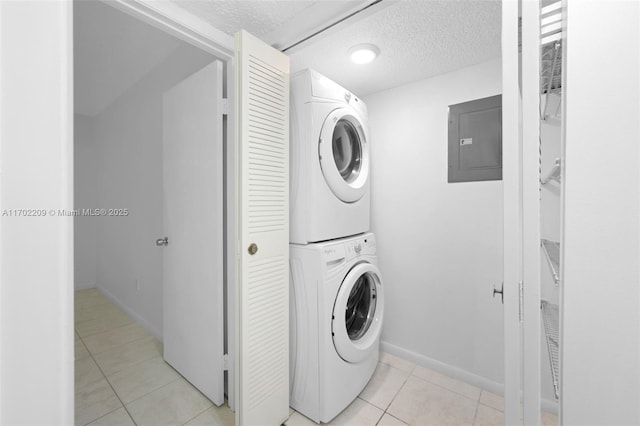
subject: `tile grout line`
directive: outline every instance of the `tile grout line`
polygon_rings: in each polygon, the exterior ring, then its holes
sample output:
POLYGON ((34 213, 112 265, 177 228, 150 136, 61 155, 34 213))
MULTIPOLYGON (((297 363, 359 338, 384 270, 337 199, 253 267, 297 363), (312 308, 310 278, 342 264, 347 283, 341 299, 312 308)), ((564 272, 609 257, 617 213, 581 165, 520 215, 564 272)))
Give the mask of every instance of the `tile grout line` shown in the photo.
POLYGON ((411 372, 403 381, 402 385, 400 387, 391 400, 387 405, 384 411, 386 413, 401 391, 405 386, 409 378, 410 376, 411 378, 411 372))
POLYGON ((127 404, 131 404, 149 395, 150 394, 155 392, 165 387, 170 385, 179 380, 182 379, 186 380, 181 375, 177 375, 179 376, 169 382, 142 395, 134 399, 127 403, 127 404))
POLYGON ((397 397, 405 386, 408 380, 412 375, 412 374, 415 369, 415 365, 414 367, 404 380, 402 384, 394 396, 385 409, 383 413, 383 415, 380 420, 384 417, 385 414, 389 414, 389 416, 390 416, 397 419, 403 423, 408 424, 407 422, 394 416, 390 413, 388 413, 388 410, 396 399, 397 397))
POLYGON ((498 408, 482 402, 482 394, 485 392, 493 393, 492 392, 483 388, 481 388, 481 392, 480 396, 479 405, 482 405, 486 407, 497 411, 503 414, 504 416, 504 398, 502 397, 503 398, 503 402, 502 409, 498 408))
MULTIPOLYGON (((137 323, 133 318, 132 321, 122 324, 116 326, 116 327, 91 333, 84 336, 81 336, 82 338, 95 336, 99 334, 111 331, 121 327, 127 326, 132 324, 137 323)), ((80 324, 85 323, 91 321, 95 321, 95 319, 90 319, 92 320, 81 321, 79 322, 80 324)))
MULTIPOLYGON (((118 325, 110 329, 99 331, 85 336, 82 338, 85 338, 97 336, 100 334, 108 333, 125 327, 130 326, 133 324, 139 325, 135 319, 132 320, 134 321, 120 325, 118 325)), ((142 327, 144 331, 151 335, 144 327, 140 326, 141 327, 142 327)), ((77 336, 81 337, 79 334, 77 336)), ((91 321, 93 320, 89 320, 87 321, 91 321)))
POLYGON ((202 411, 198 413, 192 417, 187 420, 186 422, 182 423, 182 426, 186 425, 188 423, 201 415, 213 407, 216 404, 211 404, 213 405, 206 408, 202 411))
POLYGON ((475 423, 478 411, 478 408, 480 404, 480 399, 483 388, 478 388, 477 386, 471 385, 458 379, 453 378, 449 376, 443 374, 444 376, 468 385, 473 386, 479 389, 480 391, 478 395, 477 399, 470 398, 470 397, 461 393, 448 388, 444 386, 426 379, 422 378, 418 376, 412 375, 414 377, 425 382, 446 390, 455 394, 476 402, 476 405, 474 415, 473 423, 475 426, 475 423))
POLYGON ((476 401, 476 405, 473 423, 474 425, 475 426, 479 410, 480 402, 482 395, 483 388, 479 388, 480 390, 478 397, 476 401))
MULTIPOLYGON (((443 389, 447 390, 456 394, 464 397, 473 401, 475 400, 474 399, 460 392, 451 389, 427 379, 422 378, 418 376, 412 374, 411 376, 423 381, 439 387, 443 389)), ((471 385, 458 379, 456 379, 452 377, 444 375, 444 376, 468 385, 471 386, 478 388, 481 392, 483 388, 479 388, 477 386, 471 385)), ((475 401, 479 403, 480 393, 478 397, 475 401)))
MULTIPOLYGON (((98 303, 94 303, 87 306, 74 306, 74 316, 77 310, 94 310, 99 307, 104 306, 109 306, 116 309, 116 310, 130 318, 132 321, 124 324, 118 325, 114 328, 100 331, 89 334, 85 336, 80 336, 79 332, 76 331, 80 337, 88 337, 112 330, 124 326, 129 325, 136 322, 129 314, 121 309, 103 295, 98 291, 100 295, 106 299, 98 303)), ((86 323, 91 321, 95 321, 97 318, 82 320, 78 323, 86 323)), ((74 329, 76 324, 75 315, 74 317, 74 329)), ((106 315, 107 317, 110 315, 106 315)))
POLYGON ((410 426, 410 424, 403 420, 387 412, 383 413, 387 415, 388 415, 393 418, 402 423, 408 426, 410 426))
MULTIPOLYGON (((123 402, 111 383, 106 376, 94 356, 87 348, 89 355, 93 361, 107 383, 120 403, 122 407, 125 411, 135 426, 138 426, 135 420, 123 402)), ((91 422, 87 423, 88 424, 95 421, 105 416, 102 416, 92 420, 91 422)), ((86 346, 82 337, 80 337, 81 342, 86 346)), ((116 408, 105 415, 117 410, 116 408)))
MULTIPOLYGON (((101 419, 113 413, 123 407, 119 407, 112 410, 90 421, 90 423, 87 423, 83 426, 88 426, 92 423, 101 419)), ((129 417, 131 418, 130 415, 129 417)), ((133 419, 132 420, 133 422, 133 419)), ((135 422, 134 423, 135 425, 135 422)))
MULTIPOLYGON (((466 395, 424 378, 415 375, 414 372, 418 364, 414 364, 414 367, 409 374, 396 394, 388 405, 383 414, 387 414, 403 423, 408 424, 403 420, 389 413, 388 410, 406 384, 409 377, 414 377, 422 381, 446 390, 473 401, 474 399, 466 395)), ((481 402, 482 392, 486 390, 457 379, 435 371, 438 373, 446 377, 477 388, 481 391, 476 399, 475 398, 476 405, 474 415, 474 424, 476 422, 480 405, 482 405, 500 412, 500 410, 481 402)), ((381 363, 397 369, 403 371, 388 363, 382 362, 381 363)), ((422 368, 428 368, 427 366, 422 368)), ((381 419, 377 422, 379 423, 381 419)))
POLYGON ((477 418, 479 409, 479 406, 480 404, 478 399, 478 403, 477 401, 474 415, 473 425, 474 424, 475 426, 477 418))
MULTIPOLYGON (((84 342, 80 337, 79 339, 82 345, 85 349, 88 355, 91 356, 91 353, 84 342)), ((77 362, 77 359, 75 359, 75 353, 74 356, 74 365, 76 360, 77 362)), ((75 377, 75 373, 74 371, 74 375, 75 377)))
MULTIPOLYGON (((102 369, 95 359, 93 355, 93 354, 90 353, 90 355, 100 372, 105 380, 106 381, 116 397, 121 404, 122 407, 130 418, 135 426, 137 426, 137 424, 135 420, 122 400, 111 383, 107 377, 104 373, 102 369)), ((98 419, 94 419, 93 421, 97 420, 98 419)))
MULTIPOLYGON (((137 424, 134 418, 130 412, 127 406, 123 401, 104 372, 94 355, 98 355, 108 350, 143 340, 152 338, 155 339, 155 337, 151 335, 136 339, 94 354, 86 345, 82 337, 76 332, 80 340, 103 377, 106 381, 132 422, 137 426, 137 424)), ((146 393, 127 403, 130 404, 143 398, 148 395, 161 389, 181 379, 185 379, 180 374, 176 372, 179 375, 174 379, 165 384, 146 393)), ((92 334, 84 337, 96 336, 101 333, 109 332, 129 325, 137 322, 134 320, 133 322, 115 327, 101 332, 92 334)), ((126 368, 132 367, 138 364, 157 358, 163 359, 161 354, 155 357, 139 361, 126 368)), ((93 422, 119 409, 120 407, 90 421, 93 422)), ((187 420, 187 422, 200 415, 211 408, 212 404, 191 419, 187 420)), ((112 373, 116 374, 117 372, 112 373)))
MULTIPOLYGON (((139 342, 143 340, 157 340, 154 336, 150 335, 149 336, 143 337, 138 338, 130 341, 112 346, 107 349, 102 350, 98 352, 92 352, 92 354, 96 355, 100 355, 108 351, 115 349, 120 348, 126 345, 139 342)), ((113 374, 117 372, 112 373, 113 374)))
MULTIPOLYGON (((127 413, 136 426, 137 424, 133 418, 127 407, 127 404, 130 404, 176 381, 183 377, 178 373, 178 377, 165 384, 146 393, 125 404, 120 397, 107 376, 105 374, 97 361, 89 350, 90 355, 94 361, 100 372, 109 385, 127 413)), ((150 360, 146 359, 135 363, 126 368, 132 367, 141 363, 150 360)), ((119 370, 112 374, 115 374, 123 370, 119 370)), ((159 355, 157 358, 161 358, 163 356, 159 355)), ((155 357, 150 359, 156 358, 155 357)))
POLYGON ((402 384, 391 400, 383 411, 383 413, 381 417, 376 424, 379 424, 385 414, 387 414, 392 417, 402 422, 402 423, 409 424, 401 419, 395 416, 388 412, 388 410, 406 384, 409 378, 413 375, 413 371, 415 371, 417 364, 413 364, 413 368, 409 371, 405 371, 398 368, 389 363, 381 362, 379 363, 384 364, 399 371, 408 373, 407 377, 404 380, 402 384))

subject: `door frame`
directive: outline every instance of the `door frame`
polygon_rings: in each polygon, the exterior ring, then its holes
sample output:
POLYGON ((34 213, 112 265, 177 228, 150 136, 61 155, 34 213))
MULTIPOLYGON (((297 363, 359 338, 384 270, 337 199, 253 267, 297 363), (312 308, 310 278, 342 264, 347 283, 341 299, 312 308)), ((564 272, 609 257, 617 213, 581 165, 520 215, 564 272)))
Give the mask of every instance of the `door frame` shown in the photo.
POLYGON ((541 421, 541 345, 540 270, 540 171, 539 167, 540 147, 540 1, 521 1, 522 23, 522 78, 521 82, 522 96, 522 181, 522 212, 523 288, 523 320, 522 361, 523 419, 524 425, 539 425, 541 421))
POLYGON ((511 0, 502 2, 503 104, 503 139, 504 249, 504 309, 505 397, 504 402, 505 424, 539 425, 541 416, 540 367, 541 314, 540 309, 540 173, 539 169, 540 99, 539 79, 540 73, 540 5, 538 1, 511 0), (521 55, 518 51, 519 32, 518 21, 521 15, 521 55))
POLYGON ((503 272, 504 330, 504 425, 519 425, 521 413, 520 400, 522 385, 522 321, 520 301, 523 275, 522 226, 522 157, 521 94, 519 88, 519 76, 520 68, 518 46, 518 29, 519 1, 502 1, 502 81, 503 91, 502 95, 503 171, 503 272))
POLYGON ((71 4, 67 2, 0 2, 0 66, 2 101, 0 116, 0 147, 2 158, 0 201, 3 209, 37 208, 49 211, 27 221, 14 217, 1 220, 0 311, 2 322, 0 329, 0 375, 3 389, 0 396, 0 423, 34 423, 67 424, 73 421, 74 367, 73 307, 73 218, 56 215, 55 209, 71 210, 73 206, 73 134, 72 59, 71 4), (31 409, 34 400, 39 406, 38 410, 31 409), (34 117, 39 125, 33 127, 34 117), (10 156, 12 161, 3 161, 10 156))
POLYGON ((144 23, 154 26, 162 31, 213 55, 223 63, 226 80, 223 84, 223 93, 227 101, 223 108, 226 118, 226 126, 222 124, 227 138, 223 143, 223 181, 223 195, 226 205, 223 215, 225 264, 224 279, 226 291, 225 297, 227 305, 225 316, 228 355, 226 364, 228 388, 228 402, 231 409, 235 411, 235 388, 236 382, 234 364, 236 348, 233 337, 235 333, 235 293, 232 289, 236 281, 237 262, 235 256, 237 238, 236 217, 237 211, 236 192, 237 194, 236 181, 237 158, 234 146, 235 130, 233 113, 235 101, 233 88, 235 84, 235 41, 233 37, 226 34, 191 14, 173 3, 165 2, 153 2, 142 0, 100 0, 105 4, 115 8, 144 23))

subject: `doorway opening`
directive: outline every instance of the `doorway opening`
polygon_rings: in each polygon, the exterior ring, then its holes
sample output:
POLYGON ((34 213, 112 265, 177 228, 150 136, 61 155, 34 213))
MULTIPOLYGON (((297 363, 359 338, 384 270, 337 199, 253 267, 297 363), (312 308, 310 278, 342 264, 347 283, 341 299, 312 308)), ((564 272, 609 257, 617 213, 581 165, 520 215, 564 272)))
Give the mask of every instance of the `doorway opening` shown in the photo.
POLYGON ((198 418, 219 417, 226 425, 235 419, 225 400, 226 384, 224 367, 226 311, 225 274, 225 180, 224 121, 222 113, 225 73, 222 59, 143 22, 103 2, 74 2, 74 211, 74 224, 76 388, 75 403, 76 423, 87 424, 101 418, 118 424, 185 422, 198 418), (200 353, 215 351, 220 361, 203 374, 200 353), (203 376, 206 383, 216 382, 214 391, 197 382, 196 376, 203 376), (202 322, 200 313, 211 323, 196 329, 193 324, 202 322), (211 121, 201 108, 211 108, 211 121), (211 88, 212 96, 197 96, 211 88), (181 354, 168 361, 168 352, 181 354), (208 332, 212 339, 197 338, 208 332), (174 289, 168 299, 167 289, 174 289), (204 98, 216 100, 207 104, 204 98))

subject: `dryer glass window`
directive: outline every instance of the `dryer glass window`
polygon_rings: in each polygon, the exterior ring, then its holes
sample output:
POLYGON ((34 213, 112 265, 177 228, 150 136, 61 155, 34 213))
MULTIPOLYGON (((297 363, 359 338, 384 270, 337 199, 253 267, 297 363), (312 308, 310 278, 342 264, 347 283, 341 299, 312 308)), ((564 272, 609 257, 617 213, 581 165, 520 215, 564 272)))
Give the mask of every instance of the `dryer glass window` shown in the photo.
POLYGON ((334 160, 339 172, 344 180, 349 183, 353 181, 357 178, 360 171, 362 152, 360 139, 357 131, 353 124, 347 120, 341 119, 337 123, 334 129, 332 141, 332 147, 334 160))
POLYGON ((348 300, 346 308, 346 326, 349 338, 352 340, 358 340, 367 332, 375 316, 376 300, 376 288, 374 279, 369 273, 365 273, 358 278, 351 291, 348 300))

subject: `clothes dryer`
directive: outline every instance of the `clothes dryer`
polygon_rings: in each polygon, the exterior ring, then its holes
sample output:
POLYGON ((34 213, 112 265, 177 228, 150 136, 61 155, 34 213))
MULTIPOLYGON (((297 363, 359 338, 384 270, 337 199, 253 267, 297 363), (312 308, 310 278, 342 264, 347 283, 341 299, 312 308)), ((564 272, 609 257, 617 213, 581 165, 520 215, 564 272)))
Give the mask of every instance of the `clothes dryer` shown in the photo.
POLYGON ((290 160, 290 242, 300 244, 323 241, 354 235, 368 231, 370 222, 370 186, 369 182, 370 160, 367 109, 364 102, 347 90, 311 69, 307 69, 291 77, 290 160))
POLYGON ((368 383, 377 365, 379 354, 379 345, 384 309, 384 295, 382 278, 377 266, 375 237, 371 232, 362 235, 321 243, 304 245, 290 244, 291 291, 290 296, 290 377, 291 385, 290 406, 316 422, 329 422, 350 404, 368 383))

